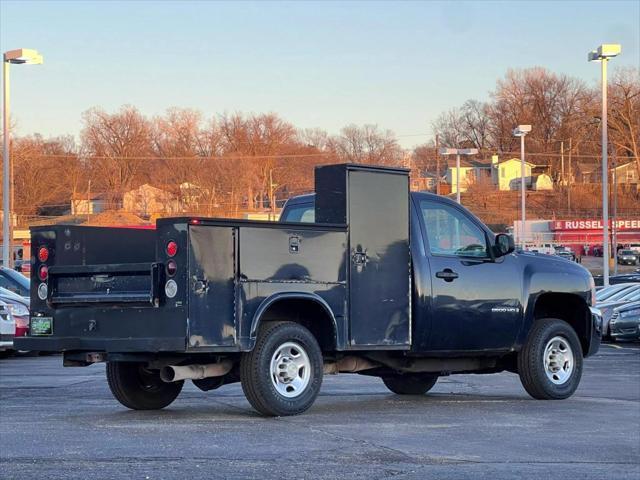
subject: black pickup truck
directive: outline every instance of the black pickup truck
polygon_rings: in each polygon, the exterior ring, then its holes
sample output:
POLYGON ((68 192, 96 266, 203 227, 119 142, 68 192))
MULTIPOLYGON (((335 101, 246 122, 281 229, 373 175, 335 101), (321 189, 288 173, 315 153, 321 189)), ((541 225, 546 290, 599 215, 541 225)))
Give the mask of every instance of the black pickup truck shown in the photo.
POLYGON ((445 198, 424 193, 410 193, 407 170, 356 165, 329 165, 315 169, 315 195, 293 198, 286 206, 281 223, 199 218, 170 218, 158 220, 155 230, 66 226, 33 227, 30 335, 16 341, 18 349, 64 352, 64 366, 82 366, 105 361, 108 384, 116 399, 131 409, 158 409, 168 406, 179 394, 186 378, 205 391, 239 380, 251 405, 264 415, 293 415, 307 410, 318 396, 324 374, 344 372, 377 376, 396 394, 425 394, 442 375, 457 373, 492 373, 507 370, 518 374, 527 392, 537 399, 569 398, 580 382, 584 357, 594 354, 600 345, 601 321, 594 308, 594 284, 591 275, 581 266, 555 258, 515 252, 512 237, 493 233, 465 208, 445 198))

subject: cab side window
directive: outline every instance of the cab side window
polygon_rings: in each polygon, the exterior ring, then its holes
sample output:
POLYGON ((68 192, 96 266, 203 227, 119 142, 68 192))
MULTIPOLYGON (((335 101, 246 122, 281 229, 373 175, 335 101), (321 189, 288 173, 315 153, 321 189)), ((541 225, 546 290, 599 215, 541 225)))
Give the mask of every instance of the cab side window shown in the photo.
POLYGON ((283 218, 280 219, 281 222, 293 222, 310 223, 314 223, 315 219, 315 210, 313 204, 303 204, 303 205, 291 207, 283 218))
POLYGON ((452 206, 426 200, 422 200, 419 204, 425 227, 430 251, 432 255, 440 255, 483 258, 488 256, 485 232, 474 223, 461 212, 452 206))

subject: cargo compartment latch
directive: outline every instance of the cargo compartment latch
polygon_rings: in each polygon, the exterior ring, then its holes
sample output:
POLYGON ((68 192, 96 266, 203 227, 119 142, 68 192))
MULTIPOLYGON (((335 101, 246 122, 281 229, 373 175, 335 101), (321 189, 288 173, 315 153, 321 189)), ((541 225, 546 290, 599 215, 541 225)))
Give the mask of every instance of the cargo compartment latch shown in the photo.
POLYGON ((289 252, 293 254, 296 254, 300 252, 300 247, 301 241, 300 237, 296 235, 293 235, 289 237, 289 252))
POLYGON ((201 295, 206 294, 209 288, 207 279, 202 279, 194 278, 193 289, 195 294, 197 295, 201 295))
POLYGON ((359 271, 364 267, 365 267, 369 260, 366 249, 365 249, 361 251, 359 250, 353 253, 352 257, 352 261, 359 271))

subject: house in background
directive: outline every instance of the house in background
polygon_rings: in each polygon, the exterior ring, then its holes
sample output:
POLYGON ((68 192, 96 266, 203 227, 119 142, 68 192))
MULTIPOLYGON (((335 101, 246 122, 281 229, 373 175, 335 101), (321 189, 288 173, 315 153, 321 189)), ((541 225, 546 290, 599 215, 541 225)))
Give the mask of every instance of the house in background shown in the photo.
POLYGON ((123 196, 123 210, 130 212, 142 217, 148 217, 155 214, 174 214, 182 211, 181 204, 176 195, 168 191, 153 186, 148 184, 144 184, 137 188, 126 192, 123 196))
POLYGON ((417 176, 411 176, 410 185, 412 191, 423 191, 436 192, 437 178, 435 174, 424 172, 419 172, 417 176))
POLYGON ((71 205, 70 213, 73 215, 89 215, 101 213, 106 209, 107 200, 104 194, 92 195, 88 195, 85 193, 77 193, 71 197, 71 205))
MULTIPOLYGON (((460 181, 460 192, 466 192, 470 185, 481 183, 491 183, 492 173, 491 175, 492 167, 489 165, 480 161, 470 160, 461 160, 460 165, 460 171, 459 175, 460 181)), ((447 169, 445 178, 451 189, 451 193, 457 193, 458 189, 457 182, 457 166, 452 166, 447 169)))
MULTIPOLYGON (((521 160, 519 159, 513 158, 500 163, 497 165, 498 175, 498 186, 500 191, 515 190, 520 189, 521 171, 521 160)), ((532 169, 534 165, 528 162, 525 162, 525 182, 526 188, 531 188, 532 184, 532 169)))
POLYGON ((617 166, 611 169, 612 173, 615 173, 616 179, 617 184, 622 185, 633 185, 637 186, 640 182, 640 176, 638 170, 637 162, 633 161, 631 162, 625 163, 617 166))

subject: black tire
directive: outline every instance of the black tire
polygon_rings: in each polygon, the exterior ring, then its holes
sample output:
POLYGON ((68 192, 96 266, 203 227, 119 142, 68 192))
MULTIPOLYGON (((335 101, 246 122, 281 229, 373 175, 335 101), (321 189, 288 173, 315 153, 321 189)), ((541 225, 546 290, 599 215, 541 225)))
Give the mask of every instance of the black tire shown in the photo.
MULTIPOLYGON (((569 324, 559 319, 548 318, 538 320, 534 323, 523 348, 518 356, 518 370, 521 382, 525 389, 533 398, 545 400, 554 399, 564 399, 570 397, 576 390, 580 382, 583 366, 583 358, 582 347, 575 331, 569 324), (549 343, 558 336, 564 344, 564 352, 568 352, 567 345, 571 348, 571 355, 566 354, 573 359, 573 365, 571 369, 561 369, 560 375, 547 370, 545 363, 546 350, 549 343), (566 379, 561 377, 566 374, 566 379)), ((570 365, 567 361, 561 360, 564 367, 570 365)), ((553 355, 553 350, 548 354, 553 355)))
POLYGON ((438 379, 438 375, 434 374, 406 374, 402 375, 398 375, 382 377, 382 381, 389 390, 398 395, 422 395, 428 392, 436 383, 438 379))
MULTIPOLYGON (((317 341, 308 329, 298 324, 291 322, 275 322, 264 324, 259 330, 255 346, 252 351, 242 355, 240 366, 241 385, 246 397, 252 406, 260 413, 267 416, 287 416, 300 414, 307 410, 314 402, 320 390, 323 377, 323 356, 317 341), (308 379, 298 393, 294 391, 282 393, 276 388, 277 380, 272 379, 271 363, 276 353, 290 342, 301 347, 308 358, 308 367, 302 367, 294 374, 308 379), (297 396, 288 398, 285 394, 297 396)), ((282 382, 278 386, 283 390, 287 389, 286 383, 282 382)))
POLYGON ((161 409, 171 404, 181 392, 184 382, 182 381, 167 383, 160 380, 159 371, 146 369, 144 364, 136 362, 107 362, 106 373, 109 387, 114 397, 125 407, 135 410, 152 410, 161 409))

